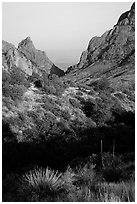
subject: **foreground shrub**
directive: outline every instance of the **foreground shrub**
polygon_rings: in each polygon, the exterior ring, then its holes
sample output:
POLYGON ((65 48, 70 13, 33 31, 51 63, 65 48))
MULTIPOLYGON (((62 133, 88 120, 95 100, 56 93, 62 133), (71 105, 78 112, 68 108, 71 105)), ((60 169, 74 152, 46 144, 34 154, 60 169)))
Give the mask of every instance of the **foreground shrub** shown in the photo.
POLYGON ((34 170, 32 170, 24 175, 23 177, 23 181, 20 191, 21 196, 25 198, 27 202, 28 201, 49 201, 54 200, 54 197, 61 192, 62 189, 63 191, 63 185, 64 183, 61 177, 62 177, 62 174, 57 171, 52 170, 47 167, 46 169, 36 167, 34 170))
POLYGON ((93 165, 89 165, 91 166, 85 165, 84 167, 80 167, 78 170, 78 172, 76 176, 77 180, 77 183, 78 185, 87 186, 91 188, 94 188, 96 181, 97 177, 94 169, 96 167, 93 165))
POLYGON ((134 163, 132 162, 124 163, 121 157, 119 156, 114 156, 113 158, 113 155, 109 153, 105 153, 102 155, 102 159, 103 165, 101 169, 101 171, 102 175, 105 180, 105 181, 110 182, 116 182, 124 180, 128 180, 131 176, 131 174, 134 169, 134 163))

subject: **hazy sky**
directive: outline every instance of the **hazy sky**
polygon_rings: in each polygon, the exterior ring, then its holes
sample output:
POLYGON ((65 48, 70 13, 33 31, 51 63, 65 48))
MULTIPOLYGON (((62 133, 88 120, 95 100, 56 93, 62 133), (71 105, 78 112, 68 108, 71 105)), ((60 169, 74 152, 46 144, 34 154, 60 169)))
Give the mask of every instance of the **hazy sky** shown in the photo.
POLYGON ((126 11, 129 10, 132 4, 131 2, 107 2, 103 3, 97 2, 96 3, 90 2, 75 2, 77 3, 71 2, 67 3, 67 2, 56 3, 52 2, 32 3, 12 3, 4 2, 2 5, 2 39, 12 43, 16 46, 20 41, 28 36, 30 36, 36 48, 43 50, 59 50, 64 49, 69 50, 73 49, 84 50, 86 49, 89 41, 92 37, 96 35, 100 35, 107 30, 111 29, 118 19, 121 14, 126 11))

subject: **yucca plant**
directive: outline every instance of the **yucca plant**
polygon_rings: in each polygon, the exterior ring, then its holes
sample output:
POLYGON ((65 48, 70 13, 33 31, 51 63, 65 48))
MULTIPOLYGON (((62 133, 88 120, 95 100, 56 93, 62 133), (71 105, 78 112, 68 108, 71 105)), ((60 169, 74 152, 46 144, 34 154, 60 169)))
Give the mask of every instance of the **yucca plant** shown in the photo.
POLYGON ((38 167, 37 167, 33 170, 31 170, 27 173, 23 175, 23 185, 21 191, 24 195, 25 193, 26 192, 29 197, 29 200, 34 201, 43 201, 48 197, 48 199, 49 201, 51 197, 53 200, 53 197, 60 193, 64 186, 64 182, 62 178, 62 174, 57 171, 52 170, 49 168, 48 167, 45 169, 38 167))

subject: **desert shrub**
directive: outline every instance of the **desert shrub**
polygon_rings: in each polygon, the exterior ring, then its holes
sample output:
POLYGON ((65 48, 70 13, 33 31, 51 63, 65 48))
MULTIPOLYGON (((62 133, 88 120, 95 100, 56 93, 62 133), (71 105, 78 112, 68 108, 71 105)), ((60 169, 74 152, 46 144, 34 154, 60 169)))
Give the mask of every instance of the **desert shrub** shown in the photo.
POLYGON ((61 196, 61 201, 70 202, 97 202, 96 196, 94 192, 89 188, 87 187, 89 186, 84 186, 80 187, 75 189, 77 190, 69 192, 68 196, 67 194, 64 200, 63 201, 61 196))
POLYGON ((7 107, 9 110, 12 109, 13 105, 14 107, 14 102, 9 95, 8 97, 4 97, 3 100, 3 106, 7 107))
POLYGON ((91 82, 90 86, 94 87, 94 90, 97 91, 101 91, 108 90, 110 85, 110 84, 107 78, 103 78, 98 80, 97 80, 93 82, 91 82))
POLYGON ((56 75, 52 75, 51 79, 50 77, 51 81, 51 85, 52 83, 53 85, 56 90, 56 95, 60 96, 63 92, 66 87, 65 88, 63 80, 56 75))
POLYGON ((2 89, 3 93, 3 95, 6 97, 11 97, 11 99, 15 101, 16 100, 21 100, 23 95, 26 90, 27 90, 25 86, 16 84, 14 85, 7 84, 3 87, 3 91, 2 89))
POLYGON ((130 170, 130 169, 132 165, 133 164, 127 163, 129 164, 124 163, 121 157, 115 156, 113 158, 113 155, 108 153, 104 153, 102 156, 102 163, 103 165, 101 169, 102 175, 104 179, 108 182, 117 182, 122 180, 126 180, 130 178, 131 174, 131 173, 133 169, 130 170))
POLYGON ((44 84, 50 85, 49 84, 49 80, 50 82, 49 77, 48 72, 47 74, 44 70, 42 73, 42 74, 41 78, 44 84))
POLYGON ((42 90, 47 94, 56 94, 56 90, 54 86, 53 85, 49 86, 45 84, 44 83, 42 90))
POLYGON ((93 118, 91 119, 99 125, 102 124, 105 124, 107 121, 112 120, 112 113, 110 109, 110 107, 106 102, 101 99, 99 100, 93 101, 89 100, 85 101, 82 102, 82 109, 86 115, 88 117, 93 118))
POLYGON ((96 105, 96 103, 94 102, 92 102, 89 100, 83 102, 83 107, 82 108, 87 117, 91 117, 92 116, 93 110, 96 105))
POLYGON ((63 178, 65 188, 68 193, 76 188, 75 187, 74 185, 76 180, 75 174, 76 175, 73 169, 72 169, 69 165, 66 170, 63 174, 62 180, 63 178))
POLYGON ((91 86, 89 93, 88 94, 92 96, 96 95, 96 93, 92 87, 91 86))
POLYGON ((13 86, 12 87, 10 95, 13 100, 18 100, 16 99, 21 100, 24 93, 27 89, 22 85, 18 85, 16 84, 13 86))
POLYGON ((68 79, 62 79, 63 81, 63 83, 65 87, 63 88, 74 87, 75 87, 75 84, 72 80, 68 79))
POLYGON ((39 132, 39 137, 42 137, 45 141, 51 138, 52 136, 54 139, 54 134, 59 134, 57 135, 61 134, 62 130, 62 129, 59 122, 57 122, 56 118, 50 114, 46 114, 44 119, 42 122, 39 118, 36 123, 38 132, 39 132))
POLYGON ((61 96, 62 92, 63 94, 64 88, 62 83, 56 83, 55 85, 54 83, 54 87, 56 90, 56 94, 57 96, 61 96))
POLYGON ((69 98, 69 101, 72 106, 76 108, 80 108, 81 106, 79 101, 75 99, 71 98, 69 98))
POLYGON ((11 81, 10 79, 10 84, 15 85, 13 84, 23 85, 27 88, 30 87, 30 83, 27 79, 25 73, 19 68, 15 66, 13 67, 12 68, 10 73, 11 81))
POLYGON ((63 188, 64 183, 62 179, 62 174, 57 171, 52 170, 47 167, 46 169, 40 168, 41 167, 37 167, 33 170, 31 170, 27 173, 23 175, 22 180, 22 185, 21 185, 19 190, 20 196, 24 198, 27 201, 48 201, 48 197, 50 202, 51 197, 53 202, 55 197, 63 190, 63 188))
POLYGON ((78 186, 88 186, 88 188, 93 190, 95 187, 96 182, 97 184, 97 176, 95 172, 95 166, 91 164, 89 165, 87 164, 82 167, 78 167, 77 169, 76 180, 77 180, 76 182, 78 186))
POLYGON ((80 101, 82 105, 82 109, 86 116, 92 118, 98 125, 107 124, 111 124, 117 120, 116 115, 120 115, 121 113, 121 106, 118 100, 114 99, 109 93, 102 92, 100 95, 100 98, 98 98, 95 100, 87 99, 89 100, 83 100, 79 98, 80 101))
POLYGON ((12 87, 9 83, 8 83, 4 84, 4 86, 2 88, 2 92, 3 96, 8 97, 10 96, 12 87))
POLYGON ((2 83, 3 87, 6 83, 10 83, 11 79, 10 74, 6 71, 2 69, 2 83))
POLYGON ((70 116, 69 112, 68 112, 64 110, 61 111, 61 115, 65 120, 69 120, 70 118, 70 116))
POLYGON ((44 76, 43 74, 41 81, 42 79, 42 85, 43 83, 42 87, 43 86, 42 90, 48 94, 52 94, 60 96, 64 90, 65 88, 62 80, 56 75, 55 74, 51 75, 44 74, 44 76))
POLYGON ((34 72, 33 72, 31 76, 28 77, 28 81, 33 82, 34 82, 41 79, 40 75, 34 72))

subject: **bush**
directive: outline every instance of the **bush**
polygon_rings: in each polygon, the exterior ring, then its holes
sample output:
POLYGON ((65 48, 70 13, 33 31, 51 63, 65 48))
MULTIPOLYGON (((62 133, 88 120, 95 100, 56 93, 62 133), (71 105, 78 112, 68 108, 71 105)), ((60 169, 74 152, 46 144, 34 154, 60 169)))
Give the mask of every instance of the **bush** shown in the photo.
POLYGON ((102 161, 103 165, 101 169, 102 175, 105 180, 105 181, 110 182, 116 182, 129 179, 131 175, 130 175, 131 173, 129 168, 130 168, 132 164, 128 163, 130 164, 125 164, 121 158, 120 156, 114 156, 113 158, 113 155, 109 153, 104 153, 102 156, 102 161))
POLYGON ((42 90, 47 94, 56 94, 56 90, 53 85, 49 86, 45 84, 44 83, 42 90))
POLYGON ((64 183, 62 179, 62 174, 57 171, 52 170, 47 167, 46 169, 45 169, 37 167, 35 169, 30 171, 24 175, 23 176, 22 181, 22 185, 19 190, 20 195, 24 198, 26 197, 26 201, 43 201, 47 199, 48 199, 48 197, 52 198, 54 201, 54 197, 58 195, 63 188, 63 185, 64 183))
POLYGON ((103 78, 98 80, 97 80, 91 83, 90 86, 93 86, 96 92, 97 91, 103 91, 108 90, 108 89, 110 85, 109 81, 107 80, 109 79, 103 78))
POLYGON ((33 72, 31 76, 28 77, 28 81, 33 82, 34 82, 41 79, 40 75, 36 74, 38 73, 33 72))
POLYGON ((71 105, 75 108, 80 108, 81 106, 79 101, 75 99, 71 98, 69 98, 69 101, 71 105))
POLYGON ((5 85, 2 90, 3 91, 3 95, 6 97, 11 97, 11 99, 15 101, 16 100, 21 100, 23 95, 26 90, 27 90, 25 86, 16 84, 15 85, 5 84, 5 85))
POLYGON ((2 69, 2 83, 3 87, 6 83, 10 83, 11 80, 10 73, 9 73, 6 71, 2 69))
POLYGON ((78 185, 87 186, 88 186, 88 187, 93 189, 95 187, 96 179, 97 177, 94 169, 95 167, 95 166, 91 164, 89 165, 90 166, 86 165, 83 167, 79 167, 77 171, 78 171, 77 176, 76 174, 77 183, 78 185))
POLYGON ((22 85, 20 85, 14 84, 16 85, 12 86, 11 90, 10 95, 13 100, 21 100, 24 93, 27 89, 22 85))
POLYGON ((104 124, 111 120, 113 120, 112 115, 112 113, 110 109, 111 109, 111 104, 109 104, 101 98, 101 99, 94 101, 90 100, 84 101, 82 103, 82 109, 83 111, 86 115, 86 117, 90 117, 93 121, 99 125, 104 124))
POLYGON ((10 74, 10 79, 11 77, 10 84, 15 85, 13 84, 23 85, 27 88, 31 87, 30 86, 30 84, 27 80, 25 73, 18 67, 14 66, 15 67, 12 67, 10 74))

